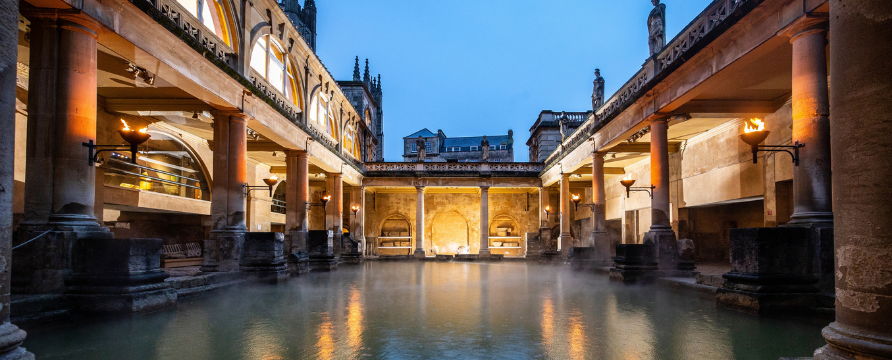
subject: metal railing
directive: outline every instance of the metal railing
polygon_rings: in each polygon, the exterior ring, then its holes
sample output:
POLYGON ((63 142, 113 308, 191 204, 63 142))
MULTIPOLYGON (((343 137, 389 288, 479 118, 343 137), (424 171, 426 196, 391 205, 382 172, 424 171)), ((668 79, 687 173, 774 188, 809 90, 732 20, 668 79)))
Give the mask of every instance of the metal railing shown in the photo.
POLYGON ((272 199, 271 210, 271 212, 281 214, 286 214, 286 202, 281 200, 276 199, 272 199))

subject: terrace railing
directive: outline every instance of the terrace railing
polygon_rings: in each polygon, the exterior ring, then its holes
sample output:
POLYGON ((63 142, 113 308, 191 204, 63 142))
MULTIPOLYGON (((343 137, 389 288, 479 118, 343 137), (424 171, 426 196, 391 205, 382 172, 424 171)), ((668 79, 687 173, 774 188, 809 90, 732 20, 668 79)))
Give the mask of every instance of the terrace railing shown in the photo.
POLYGON ((366 163, 365 167, 368 174, 388 176, 402 176, 410 174, 426 173, 441 176, 477 176, 481 175, 504 176, 535 176, 544 169, 543 164, 539 163, 446 163, 438 162, 422 163, 394 162, 392 163, 366 163))

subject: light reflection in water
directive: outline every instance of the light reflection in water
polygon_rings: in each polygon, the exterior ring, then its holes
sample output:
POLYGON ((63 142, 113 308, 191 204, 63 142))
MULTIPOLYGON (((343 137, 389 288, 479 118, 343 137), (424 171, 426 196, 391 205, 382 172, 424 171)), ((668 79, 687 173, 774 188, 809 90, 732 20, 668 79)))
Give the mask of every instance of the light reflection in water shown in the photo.
POLYGON ((347 322, 348 344, 354 354, 359 352, 363 347, 362 338, 364 329, 363 324, 363 308, 361 299, 362 295, 361 291, 354 286, 350 290, 348 307, 347 322))
POLYGON ((824 343, 820 331, 826 321, 809 322, 787 319, 767 319, 715 309, 714 302, 687 294, 663 291, 658 287, 634 287, 610 283, 605 277, 568 271, 560 267, 521 264, 431 263, 418 264, 371 262, 356 267, 346 266, 333 273, 313 273, 276 286, 238 286, 181 302, 177 309, 140 316, 42 328, 24 328, 30 333, 24 345, 42 359, 257 359, 428 359, 432 358, 567 359, 764 359, 785 356, 806 356, 824 343))
POLYGON ((327 312, 320 314, 320 322, 317 328, 316 335, 317 339, 316 343, 317 355, 316 353, 318 359, 333 359, 335 350, 334 328, 330 316, 327 312))

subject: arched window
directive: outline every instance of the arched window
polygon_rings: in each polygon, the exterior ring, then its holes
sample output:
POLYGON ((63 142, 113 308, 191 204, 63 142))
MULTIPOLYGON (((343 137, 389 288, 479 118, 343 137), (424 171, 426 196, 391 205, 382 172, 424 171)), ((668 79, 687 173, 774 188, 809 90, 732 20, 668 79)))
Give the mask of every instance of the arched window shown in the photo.
POLYGON ((177 0, 189 13, 195 17, 208 29, 215 34, 226 43, 229 47, 233 47, 232 38, 230 34, 231 25, 229 26, 228 18, 221 3, 216 0, 177 0))
POLYGON ((334 116, 329 99, 324 93, 318 92, 313 98, 311 104, 309 118, 310 122, 323 130, 335 139, 339 138, 337 122, 334 116))
POLYGON ((361 160, 361 156, 360 143, 356 132, 352 125, 348 125, 344 132, 343 147, 346 151, 350 153, 356 160, 361 160))
POLYGON ((365 111, 365 118, 366 124, 370 129, 371 127, 371 113, 369 109, 367 108, 365 111))
POLYGON ((269 82, 270 85, 284 95, 286 99, 301 107, 301 91, 298 85, 297 78, 294 74, 294 70, 288 54, 285 52, 283 47, 272 37, 268 35, 264 35, 258 39, 254 46, 251 57, 251 67, 260 75, 269 82))

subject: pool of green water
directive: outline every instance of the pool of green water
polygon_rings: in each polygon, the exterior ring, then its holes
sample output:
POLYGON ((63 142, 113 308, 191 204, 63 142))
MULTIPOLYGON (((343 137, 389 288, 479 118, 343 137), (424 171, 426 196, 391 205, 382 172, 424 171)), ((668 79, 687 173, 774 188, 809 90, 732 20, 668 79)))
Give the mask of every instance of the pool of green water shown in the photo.
POLYGON ((309 274, 279 285, 241 285, 180 301, 176 309, 132 317, 74 321, 24 328, 30 332, 24 346, 40 359, 492 359, 776 359, 782 356, 808 356, 824 343, 819 331, 828 321, 792 318, 760 317, 716 308, 714 301, 689 292, 674 292, 655 286, 629 286, 611 282, 603 275, 576 272, 562 267, 506 263, 405 263, 367 262, 361 265, 345 265, 335 272, 309 274))

